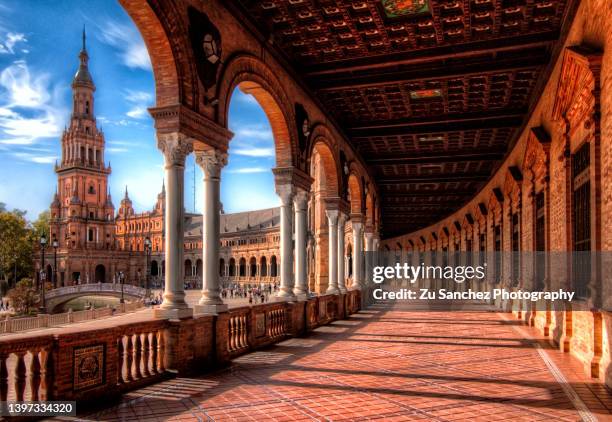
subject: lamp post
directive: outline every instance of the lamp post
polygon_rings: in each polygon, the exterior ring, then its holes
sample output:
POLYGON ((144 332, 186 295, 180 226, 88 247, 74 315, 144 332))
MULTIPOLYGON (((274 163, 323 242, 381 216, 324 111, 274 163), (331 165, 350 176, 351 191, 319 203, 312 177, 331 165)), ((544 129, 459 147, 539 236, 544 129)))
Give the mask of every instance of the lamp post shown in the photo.
POLYGON ((40 273, 41 287, 41 297, 42 301, 40 306, 39 311, 42 314, 46 313, 45 287, 45 250, 47 245, 47 241, 45 233, 42 233, 40 238, 41 258, 41 269, 40 273))
POLYGON ((144 241, 144 246, 146 254, 146 267, 145 271, 146 295, 148 297, 150 293, 150 261, 152 245, 150 238, 147 236, 144 241))
POLYGON ((57 284, 57 250, 59 246, 59 243, 56 238, 54 238, 52 244, 52 246, 54 250, 54 259, 53 280, 53 287, 54 289, 58 287, 57 284))
POLYGON ((124 300, 124 274, 121 270, 119 273, 119 279, 121 286, 121 295, 120 302, 122 305, 125 301, 124 300))

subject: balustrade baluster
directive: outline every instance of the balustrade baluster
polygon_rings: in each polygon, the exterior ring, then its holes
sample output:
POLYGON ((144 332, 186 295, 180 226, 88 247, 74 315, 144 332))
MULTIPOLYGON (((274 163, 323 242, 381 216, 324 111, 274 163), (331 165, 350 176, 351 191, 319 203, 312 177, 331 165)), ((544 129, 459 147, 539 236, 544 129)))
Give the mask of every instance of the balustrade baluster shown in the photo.
POLYGON ((123 345, 124 337, 120 336, 117 341, 117 384, 125 384, 124 373, 125 358, 124 353, 124 343, 123 345))
POLYGON ((248 345, 248 319, 246 315, 244 316, 243 317, 243 334, 242 332, 243 347, 247 347, 248 345))
POLYGON ((161 329, 158 333, 159 337, 158 338, 158 351, 159 371, 160 373, 164 373, 166 368, 165 367, 165 337, 164 333, 161 329))
POLYGON ((140 334, 136 334, 134 338, 134 356, 133 360, 134 372, 134 379, 140 379, 143 377, 141 368, 142 362, 142 343, 140 334))
POLYGON ((0 357, 0 401, 7 401, 8 391, 8 377, 7 360, 9 355, 3 353, 0 357))
POLYGON ((151 338, 151 352, 152 374, 154 375, 158 373, 159 373, 158 366, 158 349, 157 332, 153 332, 151 338))
POLYGON ((126 345, 125 350, 124 357, 126 364, 126 382, 134 381, 133 372, 133 355, 134 351, 132 339, 132 335, 126 335, 126 345))
POLYGON ((48 386, 52 385, 52 381, 49 379, 52 375, 52 371, 50 369, 51 355, 47 349, 41 349, 40 354, 40 366, 41 380, 39 388, 39 400, 43 401, 47 401, 49 398, 48 386))
POLYGON ((16 352, 17 360, 15 371, 15 378, 14 383, 15 389, 16 401, 24 401, 24 394, 27 380, 26 377, 25 352, 16 352))
POLYGON ((150 354, 149 333, 144 333, 142 343, 142 351, 143 349, 142 358, 143 363, 142 376, 144 377, 148 377, 152 374, 149 369, 150 358, 150 354))
POLYGON ((230 317, 229 322, 229 339, 228 337, 229 343, 229 350, 234 352, 235 348, 234 329, 234 317, 230 317))
POLYGON ((33 349, 32 353, 32 357, 29 374, 31 401, 39 401, 39 389, 41 382, 41 366, 39 358, 39 351, 33 349))

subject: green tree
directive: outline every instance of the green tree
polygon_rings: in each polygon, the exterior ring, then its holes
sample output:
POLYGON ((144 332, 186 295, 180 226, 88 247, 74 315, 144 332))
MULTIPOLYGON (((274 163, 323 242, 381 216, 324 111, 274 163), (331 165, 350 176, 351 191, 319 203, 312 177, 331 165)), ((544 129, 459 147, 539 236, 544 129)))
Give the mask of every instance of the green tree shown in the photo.
POLYGON ((23 212, 17 210, 10 212, 0 212, 0 273, 4 279, 11 281, 16 278, 21 278, 30 275, 32 270, 32 261, 33 245, 31 239, 31 231, 29 228, 23 212))
POLYGON ((48 240, 51 241, 49 238, 50 228, 49 222, 50 218, 50 213, 47 209, 47 211, 41 212, 38 217, 32 224, 32 240, 37 243, 43 233, 44 233, 48 240))
POLYGON ((28 314, 37 307, 40 301, 40 296, 38 291, 33 285, 32 279, 24 278, 17 283, 16 287, 9 291, 7 296, 16 313, 19 314, 28 314))

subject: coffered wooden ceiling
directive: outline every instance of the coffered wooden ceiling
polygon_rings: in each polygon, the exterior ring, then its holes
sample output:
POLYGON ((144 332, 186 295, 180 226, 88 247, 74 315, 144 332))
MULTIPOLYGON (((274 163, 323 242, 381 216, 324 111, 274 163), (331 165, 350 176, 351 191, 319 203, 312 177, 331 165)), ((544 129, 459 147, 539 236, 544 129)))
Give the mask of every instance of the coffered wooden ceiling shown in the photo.
POLYGON ((375 174, 381 195, 383 235, 387 237, 424 227, 453 212, 470 199, 490 177, 513 143, 529 112, 538 98, 551 69, 551 63, 558 53, 580 0, 231 0, 230 9, 249 22, 286 61, 343 129, 375 174))

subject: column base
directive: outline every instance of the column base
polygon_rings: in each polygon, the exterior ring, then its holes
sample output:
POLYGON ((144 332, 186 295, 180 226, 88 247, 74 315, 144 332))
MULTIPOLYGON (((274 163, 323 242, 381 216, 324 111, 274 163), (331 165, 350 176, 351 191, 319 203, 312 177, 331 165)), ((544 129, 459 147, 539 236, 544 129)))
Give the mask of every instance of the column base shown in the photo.
POLYGON ((274 302, 292 302, 297 300, 297 297, 294 295, 284 295, 280 296, 274 296, 272 300, 274 302))
POLYGON ((307 293, 296 293, 295 296, 297 301, 307 301, 311 296, 307 293))
POLYGON ((334 287, 330 287, 326 290, 325 294, 329 294, 336 295, 340 293, 340 290, 338 288, 334 287))
POLYGON ((194 313, 199 314, 203 314, 216 315, 222 312, 226 312, 229 309, 227 304, 221 304, 203 305, 199 304, 194 306, 194 313))
POLYGON ((175 320, 193 317, 193 309, 189 308, 179 308, 181 309, 173 308, 156 308, 152 311, 155 318, 171 319, 175 320))

